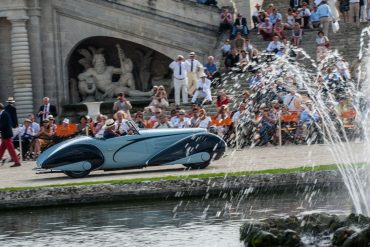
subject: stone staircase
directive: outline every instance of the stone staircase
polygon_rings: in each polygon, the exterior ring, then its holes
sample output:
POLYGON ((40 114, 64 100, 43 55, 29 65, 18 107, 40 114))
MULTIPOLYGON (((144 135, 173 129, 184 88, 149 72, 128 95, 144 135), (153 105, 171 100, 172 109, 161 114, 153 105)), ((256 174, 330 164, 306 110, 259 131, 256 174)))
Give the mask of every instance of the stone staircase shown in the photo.
MULTIPOLYGON (((331 27, 329 33, 330 45, 330 49, 333 50, 337 49, 344 59, 351 64, 357 62, 360 46, 360 38, 363 27, 364 28, 370 25, 367 23, 361 23, 361 28, 357 28, 352 24, 342 22, 344 21, 339 21, 340 28, 337 33, 332 33, 331 27)), ((316 46, 315 41, 317 33, 320 29, 304 29, 304 33, 303 38, 302 47, 305 51, 312 59, 316 60, 316 46)), ((275 0, 265 0, 263 4, 263 9, 267 9, 268 6, 271 2, 276 7, 283 16, 284 20, 289 6, 289 1, 275 0)), ((250 35, 251 40, 257 49, 261 51, 265 50, 269 42, 263 41, 262 37, 254 30, 253 30, 250 35)), ((288 31, 287 36, 291 36, 288 31)))

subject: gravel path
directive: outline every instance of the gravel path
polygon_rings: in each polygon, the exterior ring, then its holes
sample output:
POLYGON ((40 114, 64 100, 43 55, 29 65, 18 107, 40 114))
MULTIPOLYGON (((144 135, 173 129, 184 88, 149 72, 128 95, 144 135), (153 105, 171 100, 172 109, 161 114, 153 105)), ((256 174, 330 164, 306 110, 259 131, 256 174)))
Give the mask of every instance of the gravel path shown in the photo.
MULTIPOLYGON (((110 172, 96 171, 91 173, 88 177, 81 179, 71 179, 63 174, 59 173, 49 174, 37 174, 32 170, 35 166, 35 162, 23 162, 21 167, 10 168, 11 163, 6 163, 0 167, 0 171, 2 175, 0 178, 0 188, 13 187, 23 187, 80 182, 97 181, 103 181, 121 179, 158 177, 174 175, 180 175, 206 173, 245 171, 250 171, 280 168, 290 168, 306 166, 334 164, 335 160, 328 145, 314 145, 310 146, 298 145, 289 145, 281 147, 259 147, 251 149, 236 150, 236 149, 228 150, 226 157, 214 162, 206 169, 198 171, 185 171, 183 166, 179 165, 158 167, 152 167, 141 169, 127 170, 110 172)), ((368 162, 368 152, 364 144, 354 144, 354 143, 344 149, 353 155, 354 162, 368 162)))

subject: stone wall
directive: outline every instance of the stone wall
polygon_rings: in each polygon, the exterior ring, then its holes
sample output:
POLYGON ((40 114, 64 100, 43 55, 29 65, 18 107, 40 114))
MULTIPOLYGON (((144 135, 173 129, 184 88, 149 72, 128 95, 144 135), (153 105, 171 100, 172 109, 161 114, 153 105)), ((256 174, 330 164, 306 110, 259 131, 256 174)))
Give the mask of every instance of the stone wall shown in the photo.
POLYGON ((11 56, 11 42, 10 37, 11 25, 9 21, 5 18, 0 18, 0 97, 2 104, 6 98, 13 95, 12 79, 11 56))
POLYGON ((345 188, 339 171, 322 171, 318 172, 296 173, 278 174, 274 175, 268 174, 241 176, 232 177, 232 176, 201 179, 177 180, 146 181, 140 182, 91 185, 49 187, 29 189, 22 189, 18 191, 10 190, 0 190, 0 209, 12 208, 37 207, 68 204, 77 204, 101 202, 121 201, 125 202, 134 200, 153 199, 161 200, 162 199, 197 197, 204 196, 241 197, 245 197, 252 193, 257 194, 268 193, 273 195, 274 193, 301 192, 309 193, 307 192, 319 191, 323 189, 337 191, 345 188))
POLYGON ((151 1, 141 0, 50 0, 46 1, 34 0, 1 0, 0 5, 0 16, 9 19, 0 21, 0 44, 1 65, 0 73, 2 70, 0 101, 4 102, 15 87, 14 95, 20 110, 20 116, 24 117, 30 112, 35 111, 40 105, 42 96, 50 96, 52 104, 56 104, 61 111, 61 105, 69 103, 69 94, 68 61, 73 50, 86 39, 97 36, 103 36, 125 40, 150 48, 172 59, 179 54, 187 55, 191 50, 199 54, 199 59, 204 62, 208 55, 212 53, 216 43, 219 12, 219 8, 208 6, 202 6, 193 2, 181 0, 155 0, 151 1), (16 52, 9 54, 4 53, 20 50, 21 55, 16 52), (12 68, 8 69, 10 60, 12 68), (18 72, 16 67, 23 69, 18 72), (4 72, 11 70, 11 74, 4 72))

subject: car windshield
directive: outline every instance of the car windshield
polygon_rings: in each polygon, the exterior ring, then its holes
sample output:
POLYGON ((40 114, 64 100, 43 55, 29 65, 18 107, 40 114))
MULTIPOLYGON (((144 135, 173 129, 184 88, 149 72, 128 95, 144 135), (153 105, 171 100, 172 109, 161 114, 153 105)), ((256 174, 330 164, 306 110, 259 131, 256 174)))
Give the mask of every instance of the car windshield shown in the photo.
POLYGON ((128 120, 127 123, 128 127, 134 131, 134 134, 140 134, 139 129, 135 122, 131 120, 128 120))

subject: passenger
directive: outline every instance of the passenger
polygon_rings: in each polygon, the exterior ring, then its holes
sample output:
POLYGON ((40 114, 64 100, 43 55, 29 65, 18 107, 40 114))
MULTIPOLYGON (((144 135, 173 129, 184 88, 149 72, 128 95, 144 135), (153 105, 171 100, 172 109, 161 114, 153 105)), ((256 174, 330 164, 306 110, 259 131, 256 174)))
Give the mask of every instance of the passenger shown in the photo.
POLYGON ((120 136, 115 130, 115 121, 113 119, 109 119, 107 120, 106 121, 104 127, 103 125, 104 133, 103 135, 104 139, 108 139, 120 136))
POLYGON ((168 121, 168 119, 166 115, 163 114, 159 116, 159 121, 155 123, 153 127, 154 129, 159 128, 173 128, 172 124, 168 121))

